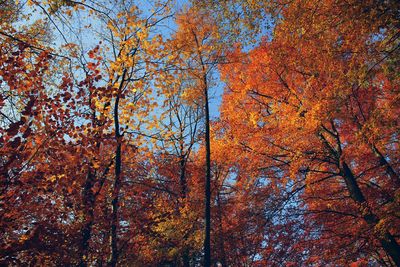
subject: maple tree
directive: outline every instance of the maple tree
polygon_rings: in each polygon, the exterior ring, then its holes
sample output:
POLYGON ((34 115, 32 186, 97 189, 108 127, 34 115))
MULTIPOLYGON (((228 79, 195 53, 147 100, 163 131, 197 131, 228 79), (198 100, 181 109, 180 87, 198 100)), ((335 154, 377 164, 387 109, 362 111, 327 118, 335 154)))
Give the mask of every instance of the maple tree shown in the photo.
POLYGON ((296 0, 292 1, 189 1, 182 7, 171 1, 150 1, 146 3, 116 0, 110 1, 14 1, 0 1, 0 262, 3 266, 219 266, 400 266, 399 213, 400 173, 399 166, 399 1, 313 1, 296 0), (216 114, 214 94, 218 95, 223 87, 220 114, 216 114))
MULTIPOLYGON (((224 97, 223 111, 229 123, 236 125, 233 130, 241 145, 260 155, 261 159, 282 166, 282 181, 285 185, 291 180, 298 181, 304 175, 304 196, 313 218, 321 222, 327 228, 322 230, 320 239, 327 239, 329 245, 337 248, 321 251, 334 253, 349 246, 373 243, 375 247, 381 247, 390 258, 385 257, 378 251, 378 259, 398 264, 398 244, 394 236, 397 219, 392 212, 398 208, 393 197, 398 189, 396 179, 396 149, 389 148, 392 141, 384 138, 383 130, 391 137, 396 129, 377 125, 387 120, 387 115, 382 113, 383 102, 391 103, 390 112, 397 113, 398 107, 391 100, 395 92, 390 84, 397 82, 390 72, 386 75, 387 65, 392 66, 391 55, 397 48, 397 41, 392 40, 396 33, 391 24, 393 13, 389 12, 381 16, 383 10, 390 9, 391 5, 374 7, 374 3, 304 3, 300 1, 283 9, 284 20, 276 28, 272 42, 264 41, 261 46, 247 55, 238 51, 232 54, 242 62, 224 70, 230 89, 224 97), (365 132, 368 124, 376 126, 376 137, 365 132), (374 242, 366 232, 373 232, 374 242), (379 135, 379 149, 375 144, 379 135), (352 18, 357 15, 358 19, 356 24, 352 18), (304 10, 313 10, 313 16, 304 10), (260 142, 271 145, 259 146, 260 142), (375 32, 382 34, 378 39, 375 32), (311 22, 316 16, 319 20, 311 22)), ((347 262, 359 254, 336 260, 347 262)), ((392 117, 391 125, 396 125, 397 118, 392 117)), ((328 259, 332 261, 335 255, 327 254, 328 259)), ((362 249, 360 253, 369 253, 362 249)))

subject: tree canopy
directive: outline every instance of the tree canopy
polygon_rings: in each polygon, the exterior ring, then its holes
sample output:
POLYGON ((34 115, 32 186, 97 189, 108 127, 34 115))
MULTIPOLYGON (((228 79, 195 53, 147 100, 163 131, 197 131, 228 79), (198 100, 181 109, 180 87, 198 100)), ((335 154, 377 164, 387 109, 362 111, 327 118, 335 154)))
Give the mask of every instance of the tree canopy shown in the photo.
POLYGON ((187 1, 157 0, 145 1, 0 0, 0 266, 351 266, 400 266, 400 153, 399 149, 400 115, 400 2, 393 0, 343 0, 187 1))

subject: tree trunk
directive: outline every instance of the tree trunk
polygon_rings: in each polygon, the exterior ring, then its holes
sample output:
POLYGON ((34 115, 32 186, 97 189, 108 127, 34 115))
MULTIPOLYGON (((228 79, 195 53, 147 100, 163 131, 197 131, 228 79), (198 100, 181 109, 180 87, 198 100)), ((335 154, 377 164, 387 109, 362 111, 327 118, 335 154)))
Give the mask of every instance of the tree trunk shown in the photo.
POLYGON ((183 265, 185 267, 190 267, 190 259, 189 254, 187 250, 185 250, 182 257, 183 265))
POLYGON ((210 238, 211 224, 211 205, 210 201, 211 197, 211 160, 210 137, 210 123, 209 112, 208 95, 208 91, 206 75, 204 72, 203 83, 204 81, 205 118, 205 132, 206 154, 206 170, 205 193, 205 230, 204 253, 204 267, 211 267, 211 242, 210 238))
MULTIPOLYGON (((355 177, 350 168, 346 162, 340 162, 340 169, 348 190, 349 190, 350 196, 358 205, 363 218, 371 227, 375 227, 379 223, 379 219, 372 211, 369 207, 367 202, 361 190, 358 185, 355 177)), ((392 235, 385 229, 383 234, 378 236, 377 237, 381 244, 384 250, 390 257, 396 265, 396 266, 400 266, 400 246, 392 235)))
POLYGON ((112 196, 111 209, 111 228, 110 243, 111 253, 108 265, 112 267, 116 266, 118 259, 118 239, 117 235, 119 219, 118 221, 119 198, 119 194, 121 185, 120 186, 121 162, 121 145, 119 139, 118 142, 116 151, 115 168, 115 178, 112 196))
POLYGON ((223 267, 224 267, 228 266, 226 260, 226 256, 225 249, 223 232, 223 228, 222 224, 223 220, 222 215, 223 213, 221 205, 221 201, 219 191, 217 194, 218 216, 218 226, 219 238, 218 236, 219 242, 220 258, 220 262, 222 266, 223 267))
POLYGON ((82 233, 81 254, 79 266, 84 267, 88 266, 89 242, 91 237, 92 227, 94 219, 94 206, 95 198, 92 190, 94 182, 94 176, 90 169, 90 165, 89 168, 83 191, 84 216, 85 216, 84 220, 84 225, 82 229, 82 233))
POLYGON ((115 101, 114 106, 114 118, 115 138, 117 145, 115 153, 115 177, 112 194, 111 211, 111 222, 110 245, 110 257, 108 262, 108 266, 115 267, 117 263, 119 251, 118 250, 118 236, 117 236, 119 220, 118 219, 119 200, 119 196, 121 185, 121 167, 122 163, 121 158, 121 147, 122 137, 120 133, 119 118, 119 107, 120 95, 124 81, 127 71, 125 69, 122 75, 121 81, 115 101))
POLYGON ((181 155, 180 158, 180 180, 181 192, 181 196, 182 198, 186 198, 187 190, 187 183, 185 173, 186 166, 186 162, 185 155, 181 155))
POLYGON ((209 105, 208 101, 209 99, 208 94, 207 71, 206 66, 203 60, 202 54, 200 49, 201 45, 194 30, 192 28, 193 37, 196 44, 197 49, 197 53, 201 68, 202 74, 202 81, 203 89, 205 118, 205 134, 206 156, 206 166, 205 189, 205 229, 204 252, 204 267, 211 267, 211 240, 210 236, 211 228, 211 159, 210 136, 210 122, 209 105))
POLYGON ((378 158, 381 165, 384 166, 385 166, 386 172, 388 174, 392 181, 396 186, 399 186, 400 184, 400 178, 399 176, 385 157, 378 149, 375 145, 371 144, 371 148, 374 153, 378 158))
MULTIPOLYGON (((186 170, 186 162, 185 155, 183 154, 180 157, 180 177, 181 193, 181 197, 184 199, 186 198, 187 192, 186 170)), ((184 267, 190 267, 190 260, 189 253, 189 249, 186 247, 183 252, 182 255, 182 263, 184 267)), ((186 205, 185 201, 183 200, 181 204, 186 205)), ((183 150, 181 147, 181 153, 183 153, 183 150)))

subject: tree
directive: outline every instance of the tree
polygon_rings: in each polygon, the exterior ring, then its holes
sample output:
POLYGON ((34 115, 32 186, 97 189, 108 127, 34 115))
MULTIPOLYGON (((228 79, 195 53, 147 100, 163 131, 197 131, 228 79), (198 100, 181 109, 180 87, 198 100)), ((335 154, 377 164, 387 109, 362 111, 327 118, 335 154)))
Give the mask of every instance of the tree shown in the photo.
POLYGON ((202 95, 202 102, 204 106, 204 114, 205 120, 204 125, 205 135, 204 139, 206 151, 205 170, 205 228, 204 251, 204 266, 211 266, 211 171, 210 126, 209 95, 210 86, 209 82, 211 71, 221 57, 221 48, 218 44, 218 33, 212 25, 210 20, 205 13, 196 13, 198 10, 189 10, 181 14, 177 19, 178 27, 178 31, 175 37, 175 45, 181 52, 180 58, 181 62, 180 67, 186 69, 188 73, 194 81, 196 93, 202 95))
POLYGON ((398 1, 279 1, 189 1, 182 10, 171 1, 153 1, 142 3, 131 1, 7 1, 0 1, 0 265, 81 266, 212 266, 299 266, 374 265, 395 266, 400 265, 399 226, 399 109, 399 5, 398 1), (212 95, 224 86, 220 117, 214 118, 212 95))
MULTIPOLYGON (((390 100, 394 92, 386 86, 394 82, 392 74, 384 74, 385 64, 391 65, 391 51, 396 48, 395 43, 382 41, 393 39, 391 7, 395 3, 387 3, 382 6, 372 3, 315 3, 298 1, 287 5, 282 11, 282 19, 276 28, 271 43, 265 40, 260 47, 249 53, 234 52, 233 57, 242 62, 223 69, 230 88, 224 97, 223 114, 230 124, 238 126, 233 132, 241 143, 274 164, 286 164, 282 178, 284 184, 288 179, 296 181, 305 174, 305 197, 313 215, 310 219, 317 218, 328 229, 322 229, 319 241, 324 240, 324 235, 331 236, 325 240, 336 240, 330 244, 338 244, 333 253, 352 245, 358 246, 365 242, 372 243, 390 255, 390 260, 379 253, 379 260, 397 263, 398 245, 393 233, 396 219, 382 210, 382 203, 391 210, 395 204, 391 201, 394 191, 386 186, 397 188, 393 173, 382 159, 365 140, 366 136, 359 131, 363 126, 353 124, 362 117, 374 124, 386 118, 381 111, 382 103, 390 100), (350 222, 354 222, 355 218, 361 219, 361 223, 348 226, 355 235, 336 228, 350 222), (370 41, 372 36, 383 29, 389 29, 380 39, 370 41), (362 231, 374 231, 375 242, 369 236, 362 235, 362 231), (380 168, 385 165, 386 172, 379 172, 379 179, 373 171, 380 168), (376 48, 384 44, 383 54, 376 48), (335 233, 342 234, 339 240, 333 237, 335 233), (357 24, 351 20, 354 16, 358 17, 357 24), (388 93, 381 92, 383 88, 388 88, 388 93), (267 144, 260 148, 259 143, 267 144), (343 236, 352 237, 347 240, 343 236)), ((349 256, 345 260, 356 259, 366 253, 372 258, 372 252, 358 250, 360 254, 349 256)), ((387 147, 391 141, 383 138, 382 147, 387 147)), ((378 127, 374 131, 387 131, 387 127, 378 127)), ((385 158, 394 160, 397 156, 386 154, 385 158)), ((331 253, 328 260, 333 260, 331 253)))

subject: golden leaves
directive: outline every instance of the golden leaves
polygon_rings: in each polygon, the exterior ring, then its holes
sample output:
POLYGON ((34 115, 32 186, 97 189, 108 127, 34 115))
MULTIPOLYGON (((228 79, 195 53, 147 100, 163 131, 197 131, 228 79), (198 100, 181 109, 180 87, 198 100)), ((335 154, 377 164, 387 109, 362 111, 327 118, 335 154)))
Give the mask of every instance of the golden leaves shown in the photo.
POLYGON ((57 175, 53 175, 48 178, 48 179, 50 182, 54 182, 65 177, 67 175, 63 174, 59 174, 57 175))

